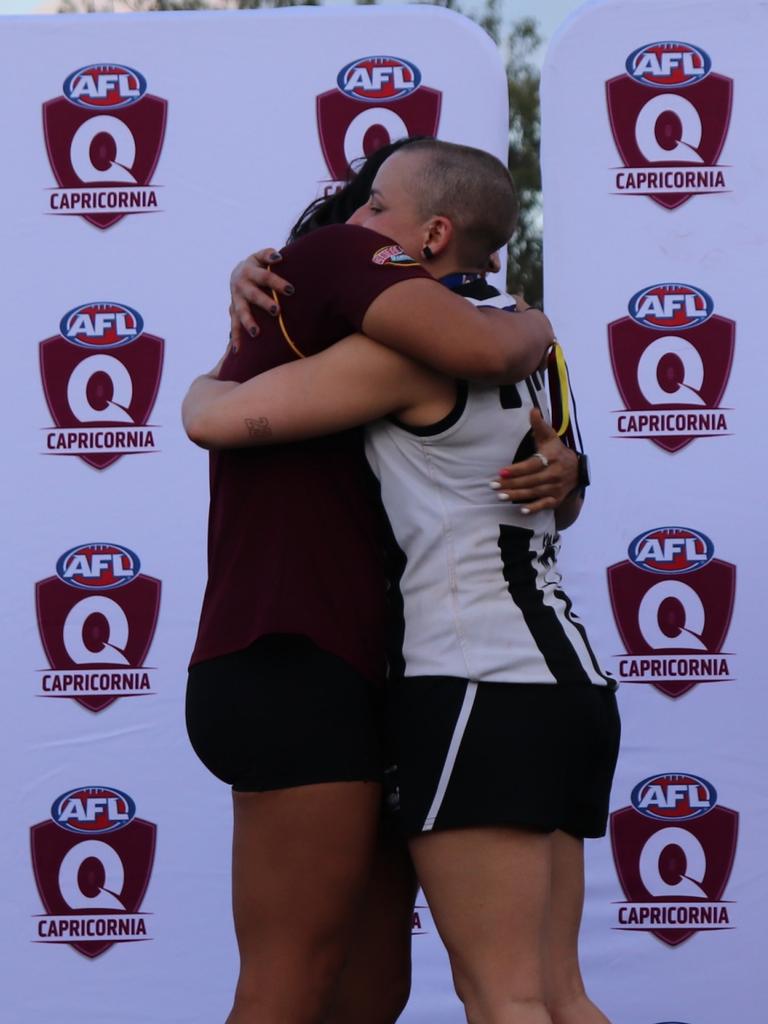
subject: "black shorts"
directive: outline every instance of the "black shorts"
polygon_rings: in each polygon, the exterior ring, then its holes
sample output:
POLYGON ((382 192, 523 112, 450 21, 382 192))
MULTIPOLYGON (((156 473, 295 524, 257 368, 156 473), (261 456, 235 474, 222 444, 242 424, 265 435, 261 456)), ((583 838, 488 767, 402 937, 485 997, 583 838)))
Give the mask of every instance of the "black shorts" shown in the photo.
POLYGON ((578 837, 602 837, 606 830, 610 789, 618 752, 620 725, 615 695, 610 688, 594 685, 575 686, 478 683, 447 677, 422 677, 400 680, 393 693, 391 721, 400 788, 400 821, 407 834, 462 827, 509 826, 547 831, 559 829, 578 837))
POLYGON ((189 671, 186 704, 187 731, 194 750, 208 770, 238 791, 262 791, 335 781, 381 781, 383 773, 381 734, 381 692, 340 658, 318 648, 305 636, 273 634, 260 638, 247 649, 196 664, 189 671))

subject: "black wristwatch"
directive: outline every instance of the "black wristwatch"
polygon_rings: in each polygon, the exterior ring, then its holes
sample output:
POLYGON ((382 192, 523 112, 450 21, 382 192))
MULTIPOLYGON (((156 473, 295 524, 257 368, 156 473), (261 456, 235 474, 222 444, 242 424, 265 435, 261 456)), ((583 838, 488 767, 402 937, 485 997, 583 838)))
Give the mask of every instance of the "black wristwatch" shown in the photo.
POLYGON ((590 484, 591 480, 590 477, 588 456, 584 453, 576 452, 578 461, 577 480, 577 485, 574 489, 580 496, 583 500, 586 489, 590 484))

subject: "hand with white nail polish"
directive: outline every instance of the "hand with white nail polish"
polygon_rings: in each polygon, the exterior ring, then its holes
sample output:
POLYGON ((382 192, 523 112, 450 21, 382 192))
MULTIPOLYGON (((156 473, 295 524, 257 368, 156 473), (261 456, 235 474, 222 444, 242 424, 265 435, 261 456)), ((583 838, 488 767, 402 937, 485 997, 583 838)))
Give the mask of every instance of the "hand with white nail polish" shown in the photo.
POLYGON ((536 451, 531 457, 503 468, 496 479, 490 482, 490 487, 497 492, 498 501, 513 501, 522 506, 519 510, 525 516, 546 509, 555 509, 558 528, 563 529, 576 519, 581 506, 581 497, 578 491, 578 458, 575 452, 564 445, 555 431, 544 419, 540 411, 534 407, 530 415, 531 429, 536 451))

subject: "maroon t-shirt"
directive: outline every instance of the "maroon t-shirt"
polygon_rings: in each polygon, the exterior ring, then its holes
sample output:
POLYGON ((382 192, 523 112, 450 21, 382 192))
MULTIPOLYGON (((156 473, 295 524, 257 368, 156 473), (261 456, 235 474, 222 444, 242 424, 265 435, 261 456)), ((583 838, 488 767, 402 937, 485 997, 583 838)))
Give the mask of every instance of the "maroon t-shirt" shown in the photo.
MULTIPOLYGON (((210 460, 211 497, 208 539, 208 579, 192 664, 245 648, 262 635, 274 632, 303 634, 373 680, 383 676, 386 618, 383 561, 383 516, 363 453, 362 432, 356 429, 305 442, 212 452, 210 460)), ((227 355, 219 379, 244 381, 274 367, 320 351, 360 328, 368 307, 378 295, 401 280, 430 276, 387 238, 360 227, 337 225, 315 231, 285 248, 278 272, 295 286, 295 296, 281 299, 282 319, 260 318, 260 336, 241 345, 238 353, 227 355)))

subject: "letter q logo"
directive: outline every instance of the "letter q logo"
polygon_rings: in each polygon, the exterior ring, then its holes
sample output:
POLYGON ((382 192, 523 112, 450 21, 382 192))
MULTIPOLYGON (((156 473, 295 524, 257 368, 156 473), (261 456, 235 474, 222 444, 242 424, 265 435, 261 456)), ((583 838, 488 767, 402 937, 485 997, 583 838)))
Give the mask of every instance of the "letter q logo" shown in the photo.
POLYGON ((371 155, 383 146, 397 139, 416 135, 435 136, 438 130, 442 98, 442 92, 423 85, 421 73, 413 63, 402 58, 389 56, 371 56, 357 59, 346 65, 336 75, 336 87, 318 96, 316 104, 319 140, 329 173, 334 180, 342 182, 347 180, 357 160, 371 155))
POLYGON ((714 312, 714 300, 701 287, 679 282, 660 282, 646 287, 635 293, 628 302, 627 315, 608 324, 608 347, 614 378, 628 416, 619 415, 619 423, 628 420, 650 423, 664 420, 668 434, 659 429, 647 434, 639 433, 667 452, 677 452, 699 436, 712 436, 729 430, 721 405, 729 379, 735 350, 736 322, 714 312), (711 421, 708 426, 696 427, 700 413, 704 421, 711 421), (693 432, 686 424, 694 420, 693 432))
POLYGON ((37 932, 43 941, 67 942, 82 955, 94 959, 119 941, 130 941, 135 935, 146 936, 145 921, 136 922, 152 874, 157 832, 156 824, 136 816, 134 800, 119 790, 101 786, 85 786, 65 793, 54 801, 49 818, 32 826, 30 831, 32 868, 38 892, 46 914, 50 917, 46 930, 37 932), (115 923, 126 923, 130 928, 121 932, 115 923), (64 927, 62 931, 54 931, 59 921, 64 927))
MULTIPOLYGON (((41 642, 52 671, 71 675, 118 669, 131 670, 144 669, 157 624, 161 592, 161 581, 142 573, 138 558, 130 549, 112 543, 91 543, 72 548, 58 559, 56 574, 36 583, 37 619, 41 642)), ((74 692, 71 696, 89 710, 100 711, 116 700, 116 696, 74 692)))
POLYGON ((628 558, 607 568, 607 584, 616 626, 627 656, 616 656, 645 669, 625 677, 628 681, 647 682, 671 697, 680 697, 699 682, 713 681, 724 674, 707 675, 728 655, 725 646, 735 603, 736 566, 714 556, 714 543, 702 531, 680 526, 663 526, 644 531, 632 540, 628 547, 628 558), (700 673, 689 676, 684 671, 666 675, 668 662, 685 665, 697 657, 702 666, 700 673), (652 671, 654 663, 660 668, 652 671))
POLYGON ((92 442, 97 428, 134 428, 147 426, 159 391, 164 355, 164 340, 145 331, 143 317, 132 307, 116 301, 95 301, 73 307, 61 319, 58 333, 39 344, 40 370, 45 399, 56 426, 63 434, 64 454, 76 454, 95 469, 104 469, 131 451, 130 440, 146 443, 147 431, 132 435, 111 433, 112 450, 98 450, 92 442), (83 444, 78 446, 79 430, 84 427, 90 430, 82 434, 83 444), (122 445, 115 443, 115 437, 123 437, 122 445))
POLYGON ((82 202, 75 212, 97 228, 106 229, 137 209, 98 202, 99 190, 142 188, 150 185, 161 154, 167 118, 167 100, 148 93, 146 81, 141 73, 124 65, 92 64, 71 73, 62 84, 62 95, 43 103, 43 128, 48 159, 58 185, 68 193, 88 189, 89 209, 82 202))
POLYGON ((736 854, 739 816, 737 812, 718 803, 714 787, 700 776, 677 772, 663 772, 643 780, 632 791, 631 804, 611 813, 609 827, 614 864, 627 903, 646 910, 656 904, 666 913, 669 927, 649 921, 644 929, 668 945, 678 945, 692 936, 697 929, 679 921, 678 905, 683 913, 697 903, 716 903, 723 900, 736 854))
MULTIPOLYGON (((624 166, 634 173, 642 169, 673 170, 716 168, 727 137, 731 114, 733 79, 711 71, 712 59, 701 49, 688 43, 662 41, 649 44, 634 51, 626 60, 625 73, 610 79, 606 84, 608 114, 614 141, 624 166)), ((688 201, 695 192, 685 190, 683 183, 679 192, 649 190, 644 194, 669 211, 688 201)), ((723 191, 726 185, 702 186, 705 191, 723 191)))

